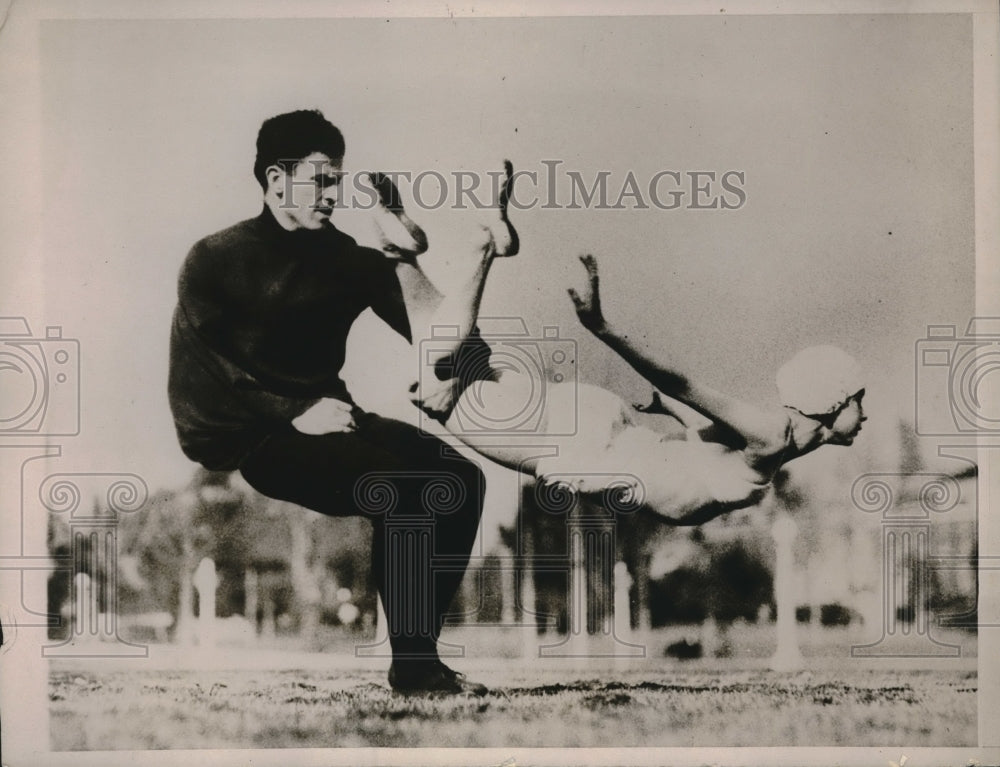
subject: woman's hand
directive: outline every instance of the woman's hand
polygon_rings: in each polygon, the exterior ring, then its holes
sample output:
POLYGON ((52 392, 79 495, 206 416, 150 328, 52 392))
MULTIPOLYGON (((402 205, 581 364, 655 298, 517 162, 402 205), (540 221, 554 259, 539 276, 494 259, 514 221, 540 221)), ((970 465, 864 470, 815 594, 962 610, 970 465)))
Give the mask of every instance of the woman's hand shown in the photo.
POLYGON ((442 381, 435 381, 429 385, 424 385, 419 381, 410 386, 410 401, 431 418, 443 424, 447 421, 464 389, 460 378, 456 377, 442 381))
POLYGON ((607 323, 602 312, 599 288, 599 276, 596 258, 590 253, 579 257, 587 272, 588 280, 587 285, 582 294, 577 292, 574 288, 569 288, 568 292, 572 300, 578 317, 582 325, 595 334, 601 333, 607 330, 607 323))

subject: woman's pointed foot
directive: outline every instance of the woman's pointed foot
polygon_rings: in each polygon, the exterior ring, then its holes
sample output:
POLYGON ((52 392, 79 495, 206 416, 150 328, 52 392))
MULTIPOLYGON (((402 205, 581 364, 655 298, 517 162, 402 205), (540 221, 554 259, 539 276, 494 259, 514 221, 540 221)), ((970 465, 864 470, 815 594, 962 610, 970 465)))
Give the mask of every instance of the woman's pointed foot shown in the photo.
POLYGON ((377 172, 369 172, 368 175, 378 196, 373 219, 376 232, 382 250, 387 256, 401 260, 411 260, 426 251, 428 246, 426 234, 405 212, 398 189, 389 175, 377 172))
POLYGON ((511 160, 504 159, 503 163, 504 173, 498 196, 498 205, 496 209, 496 219, 488 223, 488 227, 495 255, 503 257, 516 255, 519 251, 519 238, 517 232, 511 224, 508 217, 508 208, 513 188, 514 176, 511 160))

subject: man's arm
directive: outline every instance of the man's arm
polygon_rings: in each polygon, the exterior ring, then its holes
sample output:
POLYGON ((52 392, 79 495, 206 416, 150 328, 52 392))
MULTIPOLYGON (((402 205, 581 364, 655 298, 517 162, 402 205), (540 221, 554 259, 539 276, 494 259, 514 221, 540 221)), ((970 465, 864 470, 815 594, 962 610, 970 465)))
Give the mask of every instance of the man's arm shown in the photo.
POLYGON ((762 409, 726 394, 693 382, 651 349, 645 338, 629 335, 614 328, 604 317, 600 302, 599 281, 596 259, 592 255, 580 256, 588 274, 588 285, 582 296, 570 288, 570 295, 582 324, 663 394, 683 402, 720 425, 733 431, 747 443, 757 445, 783 441, 787 422, 785 415, 776 409, 762 409))
POLYGON ((369 302, 374 313, 402 337, 412 344, 416 340, 414 330, 416 323, 411 320, 411 294, 434 291, 433 286, 416 264, 406 264, 385 258, 380 252, 372 250, 370 254, 373 264, 368 280, 370 293, 369 302))

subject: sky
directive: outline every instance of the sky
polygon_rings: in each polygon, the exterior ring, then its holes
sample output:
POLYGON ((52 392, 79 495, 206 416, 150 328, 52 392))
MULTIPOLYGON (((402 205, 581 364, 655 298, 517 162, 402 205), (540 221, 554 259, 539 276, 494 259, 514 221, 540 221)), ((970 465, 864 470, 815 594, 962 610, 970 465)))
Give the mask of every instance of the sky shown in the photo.
MULTIPOLYGON (((442 173, 453 197, 455 170, 493 171, 506 156, 523 172, 516 194, 540 201, 511 213, 522 239, 522 255, 494 265, 481 314, 521 317, 535 339, 546 325, 579 344, 579 378, 641 398, 641 384, 577 325, 564 289, 582 276, 575 256, 586 251, 599 256, 606 312, 706 383, 762 404, 776 402, 774 371, 800 347, 833 342, 855 355, 867 372, 869 422, 856 448, 864 466, 890 469, 899 417, 913 418, 915 388, 927 373, 914 366, 914 350, 932 323, 964 326, 974 312, 972 29, 967 15, 858 15, 569 18, 43 21, 38 41, 37 98, 16 115, 21 128, 36 124, 37 161, 21 160, 41 204, 29 207, 7 189, 5 271, 10 268, 4 314, 25 316, 36 336, 52 325, 80 343, 80 435, 63 441, 61 465, 80 471, 121 471, 143 476, 150 488, 182 486, 195 469, 177 447, 166 399, 168 333, 180 265, 194 241, 260 211, 260 191, 251 174, 256 130, 266 117, 295 108, 319 107, 347 138, 346 170, 385 169, 442 173), (573 173, 589 185, 604 172, 612 204, 632 173, 647 208, 626 197, 622 208, 568 207, 573 173), (743 193, 724 196, 736 209, 691 209, 690 172, 715 173, 708 195, 718 196, 725 172, 743 193), (688 185, 679 209, 653 206, 648 183, 661 171, 677 172, 688 185), (542 207, 553 193, 559 206, 542 207)), ((402 343, 367 317, 355 328, 345 378, 363 405, 413 419, 404 398, 408 373, 391 367, 402 343)), ((432 238, 427 270, 447 290, 457 252, 451 244, 476 212, 413 203, 414 189, 403 183, 404 200, 432 238)), ((362 240, 370 236, 364 211, 341 210, 334 219, 362 240)), ((434 177, 427 175, 422 198, 434 202, 434 177)))

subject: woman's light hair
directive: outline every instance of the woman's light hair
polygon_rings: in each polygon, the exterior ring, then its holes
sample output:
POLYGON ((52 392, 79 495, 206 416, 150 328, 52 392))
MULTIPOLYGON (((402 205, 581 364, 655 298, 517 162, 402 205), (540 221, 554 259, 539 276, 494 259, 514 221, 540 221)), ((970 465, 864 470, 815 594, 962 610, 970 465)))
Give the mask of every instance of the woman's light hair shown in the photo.
POLYGON ((806 348, 795 355, 777 371, 776 380, 781 403, 808 415, 826 415, 837 411, 853 396, 864 388, 861 367, 853 357, 836 346, 823 345, 806 348))

